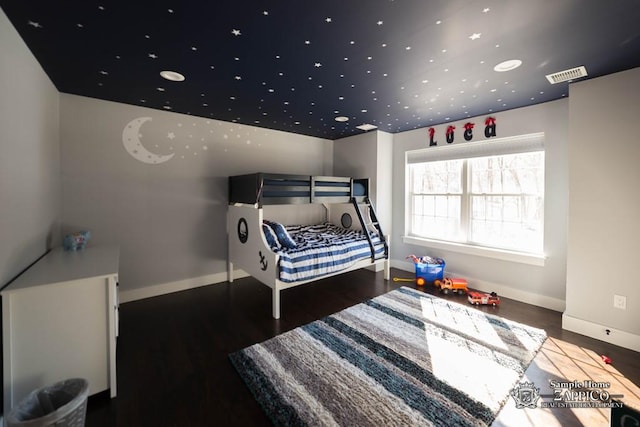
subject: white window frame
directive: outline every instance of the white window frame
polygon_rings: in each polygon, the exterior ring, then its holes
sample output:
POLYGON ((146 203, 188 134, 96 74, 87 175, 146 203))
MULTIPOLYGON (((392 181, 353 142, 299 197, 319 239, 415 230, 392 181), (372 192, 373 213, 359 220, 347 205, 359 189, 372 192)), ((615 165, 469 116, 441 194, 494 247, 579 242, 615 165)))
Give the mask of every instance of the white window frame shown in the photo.
MULTIPOLYGON (((534 265, 543 266, 546 258, 544 253, 534 253, 495 248, 464 242, 457 242, 420 237, 410 234, 411 216, 411 201, 410 164, 444 160, 455 160, 489 156, 521 153, 539 151, 544 151, 544 133, 534 133, 513 137, 499 138, 476 142, 465 142, 443 146, 430 147, 418 150, 406 151, 405 156, 405 230, 402 242, 410 244, 473 255, 481 256, 534 265)), ((467 165, 463 169, 463 183, 465 195, 467 194, 466 181, 467 165)), ((460 220, 464 223, 469 220, 463 216, 460 220)), ((544 218, 543 220, 543 240, 544 238, 544 218)), ((467 197, 463 197, 463 204, 467 197)))

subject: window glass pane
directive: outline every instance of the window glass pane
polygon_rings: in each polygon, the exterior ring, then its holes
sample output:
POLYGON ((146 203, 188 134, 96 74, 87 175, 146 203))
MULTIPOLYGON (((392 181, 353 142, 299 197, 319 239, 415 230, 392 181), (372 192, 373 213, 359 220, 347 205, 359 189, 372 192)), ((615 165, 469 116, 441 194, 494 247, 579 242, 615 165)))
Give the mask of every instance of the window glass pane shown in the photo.
POLYGON ((520 222, 520 197, 516 196, 507 196, 502 198, 503 204, 503 220, 511 222, 520 222))
POLYGON ((469 159, 471 216, 469 241, 487 246, 537 252, 542 251, 543 219, 544 159, 544 152, 533 152, 474 159, 469 159))
POLYGON ((423 237, 445 239, 459 238, 461 195, 463 189, 462 180, 463 160, 453 160, 413 164, 409 165, 410 179, 410 191, 412 195, 410 227, 411 234, 423 237))
POLYGON ((543 192, 544 186, 544 152, 535 152, 480 158, 468 159, 471 176, 471 186, 470 191, 475 194, 488 193, 496 194, 501 193, 511 194, 528 193, 538 194, 543 192))
POLYGON ((409 189, 412 199, 410 217, 410 233, 419 236, 480 245, 489 247, 511 249, 538 253, 542 251, 543 243, 544 196, 544 151, 513 154, 408 164, 410 176, 409 189), (462 181, 466 175, 468 182, 462 181))
POLYGON ((427 163, 413 164, 410 167, 411 183, 413 193, 432 194, 440 194, 455 193, 460 194, 462 191, 461 177, 463 160, 455 160, 453 161, 444 161, 427 163))

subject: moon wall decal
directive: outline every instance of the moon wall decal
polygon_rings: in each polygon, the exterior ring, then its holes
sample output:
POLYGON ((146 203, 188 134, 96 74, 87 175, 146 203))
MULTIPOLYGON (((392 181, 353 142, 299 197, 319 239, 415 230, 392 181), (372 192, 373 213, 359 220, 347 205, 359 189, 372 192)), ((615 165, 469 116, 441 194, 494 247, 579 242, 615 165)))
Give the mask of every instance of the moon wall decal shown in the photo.
POLYGON ((122 137, 123 145, 129 154, 138 161, 149 164, 158 164, 163 163, 171 159, 176 154, 174 153, 167 155, 158 155, 146 149, 140 141, 140 128, 145 122, 153 120, 151 117, 139 117, 129 122, 123 129, 122 137))

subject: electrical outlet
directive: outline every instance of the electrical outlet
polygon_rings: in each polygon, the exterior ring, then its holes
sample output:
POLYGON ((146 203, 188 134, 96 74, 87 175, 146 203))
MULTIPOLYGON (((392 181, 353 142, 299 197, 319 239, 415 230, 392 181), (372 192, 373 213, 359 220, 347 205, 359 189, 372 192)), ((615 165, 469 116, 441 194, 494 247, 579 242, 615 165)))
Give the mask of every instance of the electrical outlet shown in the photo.
POLYGON ((618 295, 614 295, 613 304, 614 307, 619 309, 626 310, 626 297, 624 296, 618 295))

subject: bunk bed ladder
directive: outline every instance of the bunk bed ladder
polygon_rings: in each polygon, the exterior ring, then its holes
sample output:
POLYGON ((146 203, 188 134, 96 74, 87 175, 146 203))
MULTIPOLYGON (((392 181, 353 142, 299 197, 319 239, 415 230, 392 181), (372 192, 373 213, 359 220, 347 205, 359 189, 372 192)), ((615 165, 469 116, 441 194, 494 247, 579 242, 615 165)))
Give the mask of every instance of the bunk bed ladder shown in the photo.
POLYGON ((364 203, 367 207, 371 222, 366 224, 363 214, 355 197, 352 197, 351 201, 354 207, 363 230, 367 238, 371 252, 371 259, 373 263, 376 260, 374 243, 371 237, 371 233, 369 226, 373 225, 377 231, 384 246, 384 257, 388 258, 388 245, 384 236, 373 205, 368 197, 364 197, 364 203))

